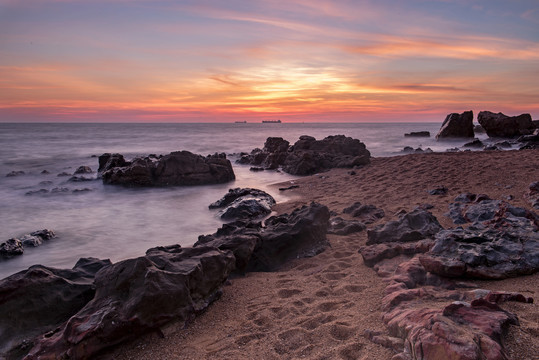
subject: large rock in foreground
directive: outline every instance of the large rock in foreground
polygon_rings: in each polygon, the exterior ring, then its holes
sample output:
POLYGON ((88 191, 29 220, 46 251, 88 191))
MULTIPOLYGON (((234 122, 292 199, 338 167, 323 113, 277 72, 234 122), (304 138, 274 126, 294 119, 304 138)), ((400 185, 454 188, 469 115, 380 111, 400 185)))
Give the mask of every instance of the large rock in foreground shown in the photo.
POLYGON ((436 134, 436 139, 451 138, 474 138, 473 111, 466 111, 461 114, 455 113, 448 114, 444 121, 437 135, 436 134))
POLYGON ((152 156, 135 158, 130 162, 126 162, 120 154, 104 154, 99 157, 99 170, 104 183, 131 186, 165 186, 188 185, 198 185, 224 183, 236 179, 230 162, 224 154, 216 154, 205 157, 185 151, 177 151, 164 156, 152 156))
POLYGON ((536 128, 533 122, 530 114, 522 114, 518 116, 510 117, 501 113, 493 113, 489 111, 483 111, 478 114, 478 121, 485 130, 489 137, 508 137, 506 138, 532 134, 536 128))
POLYGON ((268 218, 265 222, 265 227, 259 222, 253 222, 239 221, 225 225, 212 235, 200 235, 198 242, 193 246, 212 246, 224 250, 232 250, 236 258, 236 270, 241 273, 248 271, 272 271, 277 269, 287 261, 296 258, 313 256, 325 250, 329 245, 326 236, 329 218, 329 211, 326 206, 316 203, 312 203, 308 206, 304 206, 290 213, 268 218))
POLYGON ((364 144, 358 140, 343 135, 329 136, 321 140, 317 140, 313 137, 304 135, 291 147, 287 141, 280 138, 268 138, 263 149, 254 149, 251 154, 242 156, 239 162, 243 164, 249 164, 263 167, 269 169, 277 169, 280 165, 285 172, 295 175, 307 175, 337 167, 348 168, 356 166, 367 165, 370 161, 370 153, 366 148, 364 144))
POLYGON ((0 358, 20 358, 33 346, 36 336, 54 330, 85 306, 95 295, 95 287, 93 283, 95 274, 102 268, 111 264, 109 260, 101 260, 90 258, 79 260, 73 269, 58 269, 37 265, 8 277, 0 281, 0 342, 0 358))
POLYGON ((103 269, 95 276, 96 296, 66 323, 53 334, 41 337, 34 348, 30 352, 30 359, 46 359, 61 358, 84 359, 91 358, 101 350, 151 331, 160 331, 159 327, 170 321, 175 320, 186 323, 221 295, 221 286, 228 276, 234 265, 234 256, 230 252, 204 247, 182 249, 179 245, 149 249, 146 256, 119 262, 103 269))

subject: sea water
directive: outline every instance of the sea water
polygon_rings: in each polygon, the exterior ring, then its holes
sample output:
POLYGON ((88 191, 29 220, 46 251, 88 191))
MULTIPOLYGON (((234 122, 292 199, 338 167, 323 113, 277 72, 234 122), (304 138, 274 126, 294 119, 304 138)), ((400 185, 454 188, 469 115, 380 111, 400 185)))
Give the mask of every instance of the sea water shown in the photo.
POLYGON ((399 155, 404 146, 428 148, 437 151, 463 145, 464 141, 438 143, 434 138, 418 138, 404 137, 404 133, 415 131, 430 131, 433 136, 439 129, 439 123, 403 123, 381 124, 350 123, 340 124, 296 123, 268 124, 256 123, 176 124, 53 124, 26 123, 22 124, 0 124, 0 242, 45 228, 53 230, 57 237, 36 248, 26 248, 23 255, 0 261, 0 279, 35 264, 70 269, 80 257, 109 258, 112 262, 143 255, 148 248, 176 244, 191 246, 200 234, 214 233, 222 224, 216 212, 208 209, 208 205, 220 198, 232 187, 252 187, 268 191, 278 202, 287 201, 287 194, 278 192, 268 185, 294 179, 291 175, 273 171, 251 172, 248 166, 234 164, 236 157, 228 155, 233 163, 236 180, 225 184, 184 187, 150 188, 126 188, 121 186, 105 185, 97 178, 98 156, 104 153, 122 153, 127 160, 135 156, 153 154, 167 154, 173 151, 185 150, 204 155, 216 153, 238 154, 262 147, 267 137, 279 136, 293 143, 302 135, 309 135, 321 139, 329 135, 345 135, 361 140, 374 157, 399 155), (72 174, 81 165, 90 166, 94 173, 82 175, 96 180, 80 182, 68 182, 69 176, 57 176, 63 173, 72 174), (6 177, 11 171, 23 171, 24 175, 6 177))

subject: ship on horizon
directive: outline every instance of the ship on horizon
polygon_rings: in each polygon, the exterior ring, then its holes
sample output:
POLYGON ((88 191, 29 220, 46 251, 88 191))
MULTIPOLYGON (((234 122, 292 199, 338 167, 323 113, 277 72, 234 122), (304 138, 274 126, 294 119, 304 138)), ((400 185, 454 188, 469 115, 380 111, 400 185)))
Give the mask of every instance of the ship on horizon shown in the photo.
POLYGON ((281 120, 263 120, 262 123, 281 123, 281 120))

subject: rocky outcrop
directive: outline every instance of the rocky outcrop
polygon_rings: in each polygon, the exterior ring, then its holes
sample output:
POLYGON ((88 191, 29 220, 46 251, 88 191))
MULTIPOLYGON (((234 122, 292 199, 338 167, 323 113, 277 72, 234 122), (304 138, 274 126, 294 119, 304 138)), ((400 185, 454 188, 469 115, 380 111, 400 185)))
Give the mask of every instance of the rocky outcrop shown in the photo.
POLYGON ((231 252, 204 247, 182 249, 179 245, 149 249, 145 256, 120 262, 106 267, 95 275, 95 297, 53 333, 39 337, 29 354, 29 359, 46 358, 67 358, 86 359, 91 358, 100 351, 126 340, 132 339, 146 332, 159 331, 160 327, 173 320, 184 324, 206 308, 209 304, 220 296, 222 286, 233 267, 234 257, 231 252))
POLYGON ((263 224, 259 222, 238 221, 225 225, 212 235, 201 235, 194 246, 212 246, 224 250, 231 250, 236 258, 236 270, 240 273, 247 271, 273 271, 291 259, 313 256, 325 250, 329 245, 326 238, 329 216, 329 211, 327 207, 316 203, 311 203, 310 205, 295 209, 292 213, 269 217, 263 224))
POLYGON ((0 244, 0 257, 11 257, 17 255, 23 255, 25 247, 36 247, 42 244, 44 241, 49 240, 55 237, 55 233, 51 230, 47 229, 43 229, 27 234, 21 236, 17 238, 8 239, 6 242, 0 244))
POLYGON ((448 114, 444 121, 437 135, 436 134, 436 139, 453 138, 474 138, 473 115, 473 111, 466 111, 461 114, 455 113, 448 114))
POLYGON ((93 282, 95 274, 104 267, 110 265, 110 261, 90 258, 82 258, 71 270, 65 269, 58 269, 37 265, 6 278, 0 281, 0 339, 0 358, 22 358, 34 344, 38 336, 52 331, 61 325, 82 308, 94 297, 95 289, 93 282))
POLYGON ((415 132, 405 133, 404 136, 407 137, 430 137, 430 132, 428 131, 417 131, 419 132, 415 132))
POLYGON ((260 166, 269 169, 275 169, 282 166, 283 171, 295 175, 307 175, 337 167, 351 168, 350 167, 366 165, 370 162, 370 154, 363 143, 358 140, 343 135, 329 136, 321 140, 317 140, 313 137, 304 135, 292 146, 285 140, 281 138, 268 138, 263 149, 254 149, 250 154, 242 156, 238 161, 239 163, 260 166))
POLYGON ((209 205, 209 209, 222 208, 218 215, 223 219, 228 220, 253 219, 270 214, 272 206, 275 205, 275 199, 267 193, 261 190, 249 188, 236 188, 228 190, 230 191, 221 199, 209 205))
POLYGON ((508 137, 506 138, 532 134, 536 127, 533 123, 530 114, 522 114, 518 116, 510 117, 501 113, 493 113, 489 111, 483 111, 478 114, 478 121, 485 130, 489 137, 508 137))
POLYGON ((224 154, 216 154, 205 157, 185 151, 177 151, 164 156, 150 156, 142 158, 136 158, 129 162, 125 161, 121 154, 104 154, 99 157, 100 173, 104 183, 131 186, 165 186, 188 185, 198 185, 223 183, 236 179, 230 162, 224 154))

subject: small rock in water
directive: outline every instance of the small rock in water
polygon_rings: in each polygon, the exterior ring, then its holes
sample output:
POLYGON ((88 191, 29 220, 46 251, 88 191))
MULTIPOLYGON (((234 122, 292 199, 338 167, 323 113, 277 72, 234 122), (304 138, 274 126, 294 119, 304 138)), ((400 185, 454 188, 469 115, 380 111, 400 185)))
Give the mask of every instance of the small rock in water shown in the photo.
POLYGON ((39 190, 34 190, 26 192, 25 195, 30 195, 45 194, 49 193, 49 190, 45 189, 41 189, 39 190))
POLYGON ((69 192, 69 189, 65 187, 56 187, 51 190, 51 193, 62 193, 69 192))
POLYGON ((88 166, 81 166, 73 173, 76 174, 88 174, 93 172, 91 168, 88 166))
POLYGON ((73 176, 67 181, 72 182, 82 182, 91 181, 95 180, 95 179, 82 176, 73 176))
POLYGON ((262 167, 252 167, 248 170, 255 172, 263 171, 266 170, 262 167))
POLYGON ((479 139, 475 138, 474 140, 463 145, 463 147, 470 148, 480 148, 484 146, 484 145, 479 139))
POLYGON ((40 173, 44 175, 50 174, 51 173, 47 170, 44 170, 40 173))
POLYGON ((81 189, 76 189, 72 190, 72 193, 80 193, 89 192, 93 190, 89 188, 83 188, 81 189))
POLYGON ((9 239, 5 242, 0 244, 0 256, 9 257, 17 255, 22 255, 24 251, 22 242, 18 239, 16 238, 13 238, 9 239))
POLYGON ((56 176, 61 177, 72 176, 72 175, 66 172, 61 172, 63 173, 60 173, 56 176))
POLYGON ((54 183, 51 181, 41 181, 39 184, 39 185, 44 186, 52 185, 54 183))
POLYGON ((23 175, 26 173, 23 171, 12 171, 5 176, 7 177, 13 177, 23 175))
POLYGON ((405 133, 404 136, 407 137, 430 137, 430 132, 428 131, 417 131, 419 132, 415 132, 405 133))

